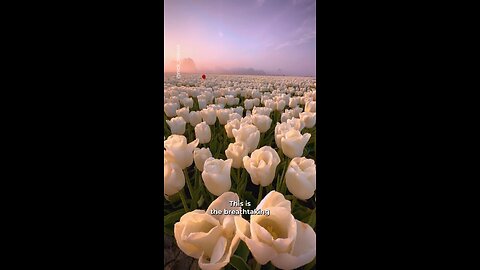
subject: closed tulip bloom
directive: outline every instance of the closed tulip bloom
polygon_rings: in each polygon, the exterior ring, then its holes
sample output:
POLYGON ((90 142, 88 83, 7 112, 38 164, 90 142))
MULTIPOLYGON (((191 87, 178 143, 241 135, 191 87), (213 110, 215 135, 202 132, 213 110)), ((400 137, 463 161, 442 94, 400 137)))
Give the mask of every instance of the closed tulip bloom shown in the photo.
POLYGON ((229 264, 231 258, 238 246, 240 239, 236 232, 236 230, 234 218, 240 215, 225 214, 217 215, 211 214, 213 210, 241 211, 241 207, 231 207, 230 201, 239 201, 238 195, 232 192, 225 192, 211 203, 207 210, 195 210, 184 214, 174 226, 174 235, 177 245, 185 254, 198 260, 199 267, 203 270, 219 270, 229 264))
POLYGON ((167 103, 165 104, 164 105, 164 111, 167 117, 173 117, 177 115, 176 112, 176 111, 179 107, 179 104, 177 103, 167 103))
POLYGON ((229 119, 229 115, 232 111, 229 109, 220 109, 216 111, 216 115, 221 125, 225 125, 229 119))
POLYGON ((164 142, 164 148, 166 149, 165 153, 165 157, 170 161, 175 161, 183 170, 189 166, 193 163, 193 149, 198 146, 199 140, 197 139, 188 144, 187 145, 187 140, 185 136, 181 135, 170 135, 164 142))
POLYGON ((276 102, 275 103, 275 110, 280 111, 280 112, 283 111, 286 105, 286 104, 285 100, 281 99, 283 100, 280 100, 276 102))
POLYGON ((219 98, 215 98, 215 103, 217 104, 221 104, 226 105, 227 103, 227 99, 224 97, 217 97, 219 98))
POLYGON ((233 142, 235 143, 230 143, 226 150, 225 151, 226 156, 228 159, 232 159, 233 162, 232 165, 233 168, 242 168, 243 166, 243 157, 246 157, 248 154, 248 147, 242 142, 233 142))
POLYGON ((260 133, 264 133, 269 130, 270 127, 272 122, 272 119, 268 116, 257 114, 256 115, 252 115, 252 120, 254 125, 259 129, 260 133))
POLYGON ((164 193, 169 196, 170 196, 175 194, 183 188, 185 184, 185 180, 183 172, 179 165, 175 162, 171 161, 168 161, 165 157, 164 159, 164 193))
POLYGON ((247 110, 251 110, 254 106, 254 104, 253 99, 246 99, 244 102, 245 109, 247 110))
POLYGON ((301 157, 303 153, 304 148, 308 142, 311 136, 311 134, 310 133, 306 133, 302 135, 299 130, 294 129, 292 129, 286 133, 284 137, 281 138, 281 148, 284 154, 290 158, 301 157))
POLYGON ((232 138, 234 137, 232 131, 234 129, 239 129, 240 127, 240 120, 238 119, 232 119, 234 120, 229 120, 225 126, 224 127, 226 131, 226 133, 228 138, 232 138))
POLYGON ((202 117, 200 112, 198 111, 192 111, 189 113, 189 117, 190 125, 194 127, 201 122, 202 122, 202 117))
POLYGON ((239 114, 235 112, 234 113, 230 113, 229 116, 229 120, 228 118, 227 124, 230 120, 231 121, 235 119, 241 120, 242 118, 243 117, 239 114))
POLYGON ((260 104, 260 99, 257 97, 253 99, 254 106, 259 106, 260 104))
POLYGON ((295 269, 312 262, 316 255, 316 235, 311 226, 307 224, 295 219, 291 212, 291 203, 284 198, 283 194, 275 191, 271 191, 262 200, 256 209, 270 210, 270 215, 250 215, 250 222, 239 216, 234 217, 237 235, 244 241, 255 259, 259 264, 264 265, 270 261, 276 268, 283 269, 295 269))
POLYGON ((305 126, 305 123, 298 118, 290 118, 292 119, 288 119, 286 122, 295 129, 299 131, 302 131, 305 126))
POLYGON ((286 120, 293 118, 293 117, 292 113, 288 112, 284 112, 286 113, 282 113, 281 116, 281 122, 283 123, 288 121, 286 120))
POLYGON ((182 117, 185 121, 185 122, 189 122, 189 109, 188 107, 184 107, 175 111, 177 115, 182 117))
POLYGON ((316 170, 315 163, 313 159, 308 159, 304 157, 297 157, 292 159, 285 174, 286 184, 289 191, 296 197, 300 199, 306 200, 312 197, 316 188, 316 170))
POLYGON ((199 171, 203 171, 205 160, 213 156, 209 148, 195 148, 193 153, 194 157, 194 162, 196 167, 199 171))
POLYGON ((309 102, 305 104, 305 112, 312 112, 312 113, 316 112, 316 102, 314 101, 309 101, 309 102))
POLYGON ((305 127, 309 128, 313 128, 311 127, 315 126, 316 120, 316 113, 308 112, 302 112, 304 113, 300 113, 300 117, 301 121, 305 124, 305 127))
POLYGON ((194 107, 193 106, 193 102, 194 103, 192 98, 186 98, 182 99, 182 102, 183 106, 190 108, 194 107))
POLYGON ((203 143, 204 144, 210 142, 211 138, 211 132, 210 127, 206 122, 202 122, 197 125, 196 125, 194 129, 195 131, 195 136, 199 141, 199 143, 203 143))
POLYGON ((278 123, 277 121, 274 132, 276 146, 281 149, 281 138, 285 136, 285 135, 289 130, 293 129, 293 127, 287 123, 278 123))
POLYGON ((235 113, 239 114, 240 116, 244 116, 243 115, 244 108, 242 106, 238 106, 233 109, 235 113))
POLYGON ((214 109, 212 108, 207 108, 200 111, 202 116, 203 121, 204 121, 209 125, 214 125, 216 121, 216 113, 214 109))
POLYGON ((207 100, 205 99, 198 98, 198 103, 200 111, 201 110, 206 108, 207 106, 207 100))
POLYGON ((204 164, 204 169, 202 173, 202 178, 205 185, 208 191, 214 195, 219 196, 228 191, 231 187, 231 182, 230 173, 233 160, 231 159, 223 160, 219 159, 215 159, 212 157, 206 160, 204 164))
POLYGON ((272 183, 275 176, 275 172, 276 168, 280 162, 279 154, 270 146, 265 146, 261 148, 254 151, 251 155, 251 157, 245 156, 243 159, 243 164, 248 173, 250 174, 252 182, 256 185, 260 185, 264 187, 272 183))
POLYGON ((302 108, 298 106, 292 109, 293 113, 293 116, 296 118, 300 118, 299 114, 303 111, 303 108, 302 108))
POLYGON ((186 124, 185 120, 181 117, 175 117, 169 120, 165 120, 168 125, 172 133, 172 134, 183 135, 185 132, 185 128, 186 124))
POLYGON ((268 116, 270 116, 270 115, 273 110, 271 108, 265 107, 254 107, 253 111, 252 109, 252 114, 260 114, 268 116))
POLYGON ((266 102, 264 103, 265 107, 270 108, 272 111, 276 109, 276 105, 274 101, 270 99, 264 101, 266 102))
POLYGON ((289 107, 292 108, 296 107, 298 104, 298 99, 294 98, 290 98, 289 103, 289 107))
POLYGON ((226 104, 230 106, 236 105, 235 101, 236 101, 234 96, 232 95, 228 95, 224 97, 226 97, 226 104))
POLYGON ((260 133, 257 127, 251 124, 243 124, 245 125, 241 125, 239 129, 233 129, 232 132, 236 142, 242 142, 246 144, 249 149, 249 153, 253 152, 257 147, 259 143, 260 139, 260 133))

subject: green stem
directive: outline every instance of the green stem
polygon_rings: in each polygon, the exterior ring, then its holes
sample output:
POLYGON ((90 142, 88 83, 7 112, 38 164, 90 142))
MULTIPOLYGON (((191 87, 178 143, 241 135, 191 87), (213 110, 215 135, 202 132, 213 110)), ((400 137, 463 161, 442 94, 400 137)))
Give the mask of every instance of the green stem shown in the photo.
POLYGON ((192 200, 191 206, 192 208, 196 208, 196 203, 197 201, 195 197, 193 192, 193 188, 190 182, 190 180, 188 174, 187 169, 184 169, 183 172, 185 176, 185 181, 187 184, 188 189, 192 200))
POLYGON ((290 159, 287 157, 285 157, 285 161, 284 168, 281 178, 281 181, 280 192, 285 195, 286 193, 286 182, 284 178, 285 178, 285 174, 289 164, 290 159))
POLYGON ((255 265, 254 270, 260 270, 261 268, 261 264, 259 264, 255 259, 255 265))
POLYGON ((189 209, 187 205, 185 196, 184 191, 182 188, 179 192, 180 197, 185 211, 186 213, 189 212, 189 209))
POLYGON ((259 189, 257 201, 257 207, 260 202, 262 198, 262 187, 259 183, 259 189))

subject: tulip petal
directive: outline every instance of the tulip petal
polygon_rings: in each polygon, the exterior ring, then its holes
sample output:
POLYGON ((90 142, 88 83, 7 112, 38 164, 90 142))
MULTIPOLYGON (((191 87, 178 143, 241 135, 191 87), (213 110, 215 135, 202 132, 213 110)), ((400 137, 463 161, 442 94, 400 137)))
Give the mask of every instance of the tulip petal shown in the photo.
POLYGON ((297 226, 297 235, 292 252, 290 254, 286 253, 283 253, 276 257, 272 259, 272 264, 278 268, 285 269, 294 269, 302 266, 310 262, 315 258, 316 254, 316 235, 312 228, 307 224, 300 221, 296 220, 297 226))
POLYGON ((278 192, 274 190, 273 190, 267 194, 262 200, 259 204, 256 209, 268 209, 274 207, 282 207, 286 208, 290 213, 291 211, 291 202, 288 200, 286 200, 283 194, 278 192))
MULTIPOLYGON (((232 192, 225 192, 212 202, 208 208, 206 213, 210 214, 212 209, 218 210, 222 210, 226 209, 231 210, 241 210, 241 208, 239 207, 233 207, 230 205, 230 201, 238 202, 239 198, 237 194, 232 192)), ((213 217, 220 221, 222 225, 223 221, 227 216, 222 214, 223 215, 213 215, 213 217)))

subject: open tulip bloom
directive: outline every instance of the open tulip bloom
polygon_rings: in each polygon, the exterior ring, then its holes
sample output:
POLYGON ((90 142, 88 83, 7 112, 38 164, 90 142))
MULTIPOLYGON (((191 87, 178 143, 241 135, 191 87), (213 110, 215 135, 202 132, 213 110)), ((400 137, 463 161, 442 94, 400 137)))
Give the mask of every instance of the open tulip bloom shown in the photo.
POLYGON ((182 73, 182 79, 166 76, 164 83, 164 180, 165 233, 175 238, 177 247, 187 255, 194 258, 201 269, 216 270, 227 266, 242 270, 251 260, 258 270, 263 264, 280 269, 294 269, 304 266, 308 269, 315 269, 316 239, 316 83, 313 78, 222 75, 207 74, 207 79, 182 73))

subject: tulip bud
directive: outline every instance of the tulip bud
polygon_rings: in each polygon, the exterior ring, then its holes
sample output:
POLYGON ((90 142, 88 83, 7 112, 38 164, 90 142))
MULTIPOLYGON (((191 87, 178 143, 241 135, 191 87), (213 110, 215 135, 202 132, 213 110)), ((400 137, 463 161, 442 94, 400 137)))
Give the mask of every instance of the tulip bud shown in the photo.
POLYGON ((252 99, 246 99, 244 102, 244 106, 246 110, 251 110, 253 107, 254 106, 253 101, 252 99))
POLYGON ((198 98, 198 103, 200 111, 201 110, 205 109, 207 106, 207 101, 206 99, 198 98))
POLYGON ((183 170, 189 166, 193 163, 193 149, 198 146, 199 140, 197 139, 187 145, 187 140, 185 136, 181 135, 170 135, 164 142, 164 148, 166 149, 165 154, 165 158, 170 161, 175 161, 183 170))
POLYGON ((227 122, 229 118, 229 113, 230 115, 231 111, 230 109, 220 109, 216 111, 216 115, 221 125, 225 125, 227 122))
POLYGON ((248 146, 249 150, 249 153, 253 152, 257 147, 259 143, 260 139, 260 133, 257 127, 251 124, 243 124, 245 125, 241 125, 239 129, 233 129, 232 132, 236 142, 240 142, 240 141, 244 143, 248 146))
POLYGON ((207 108, 200 111, 202 116, 203 121, 204 121, 209 125, 214 125, 216 121, 216 113, 214 109, 212 108, 207 108))
POLYGON ((206 143, 210 142, 211 138, 211 132, 210 127, 206 122, 202 122, 197 125, 196 125, 194 129, 196 138, 199 140, 199 143, 206 143))
POLYGON ((315 163, 313 159, 308 159, 304 157, 294 157, 291 161, 285 174, 286 184, 289 191, 296 197, 300 199, 306 200, 312 197, 316 188, 316 170, 315 163))
POLYGON ((232 167, 235 168, 239 168, 243 167, 243 157, 247 156, 248 154, 248 147, 242 142, 236 142, 234 143, 230 143, 226 150, 225 151, 226 157, 233 160, 232 167))
POLYGON ((173 117, 177 115, 176 112, 176 111, 179 107, 179 104, 177 103, 167 103, 165 104, 164 105, 164 111, 167 117, 173 117))
POLYGON ((202 117, 200 112, 198 111, 191 111, 189 114, 190 125, 194 127, 201 122, 202 122, 202 117))
POLYGON ((300 117, 301 121, 305 124, 305 127, 309 128, 313 128, 311 127, 315 126, 316 120, 316 113, 308 112, 302 112, 304 113, 300 113, 300 117))
POLYGON ((284 154, 290 158, 299 157, 301 157, 303 153, 304 148, 308 142, 311 136, 311 134, 310 133, 306 133, 302 135, 299 131, 295 129, 291 129, 286 133, 284 137, 281 138, 281 148, 284 154))
POLYGON ((312 113, 316 112, 316 102, 314 101, 309 101, 309 102, 305 104, 305 112, 312 112, 312 113))
POLYGON ((184 107, 175 111, 177 115, 182 117, 185 121, 185 122, 189 122, 189 109, 188 107, 184 107))
POLYGON ((194 162, 196 167, 199 171, 203 171, 205 160, 213 156, 209 148, 195 148, 193 153, 194 157, 194 162))
POLYGON ((288 119, 286 122, 295 129, 299 131, 302 131, 305 126, 304 122, 302 120, 298 118, 290 118, 292 119, 288 119))
POLYGON ((270 127, 272 122, 272 119, 268 116, 257 114, 253 115, 252 114, 252 119, 253 123, 258 129, 261 132, 259 133, 264 133, 269 130, 270 127))
POLYGON ((193 106, 193 99, 191 98, 183 98, 181 102, 183 105, 184 106, 190 108, 194 107, 193 106))
POLYGON ((234 137, 232 131, 234 129, 239 129, 240 127, 240 120, 238 119, 232 119, 234 120, 229 120, 225 126, 224 127, 228 138, 232 138, 234 137))
POLYGON ((168 161, 165 157, 164 159, 164 193, 169 196, 175 194, 183 188, 185 184, 185 178, 182 170, 178 164, 172 161, 168 161))
POLYGON ((204 165, 204 169, 202 173, 202 178, 206 187, 208 191, 217 196, 221 195, 231 189, 231 185, 230 172, 232 163, 232 159, 223 160, 210 157, 205 161, 204 165))
POLYGON ((250 174, 252 182, 256 185, 260 185, 264 187, 272 183, 275 176, 275 172, 276 168, 280 162, 279 154, 270 146, 265 146, 261 148, 254 151, 251 155, 251 157, 245 156, 243 159, 243 164, 248 173, 250 174))
POLYGON ((174 134, 181 135, 185 133, 185 128, 186 124, 185 120, 181 117, 175 117, 169 120, 165 120, 168 125, 170 129, 172 134, 174 134))
POLYGON ((244 116, 243 115, 244 108, 240 106, 238 106, 233 109, 235 113, 239 114, 240 116, 244 116))

